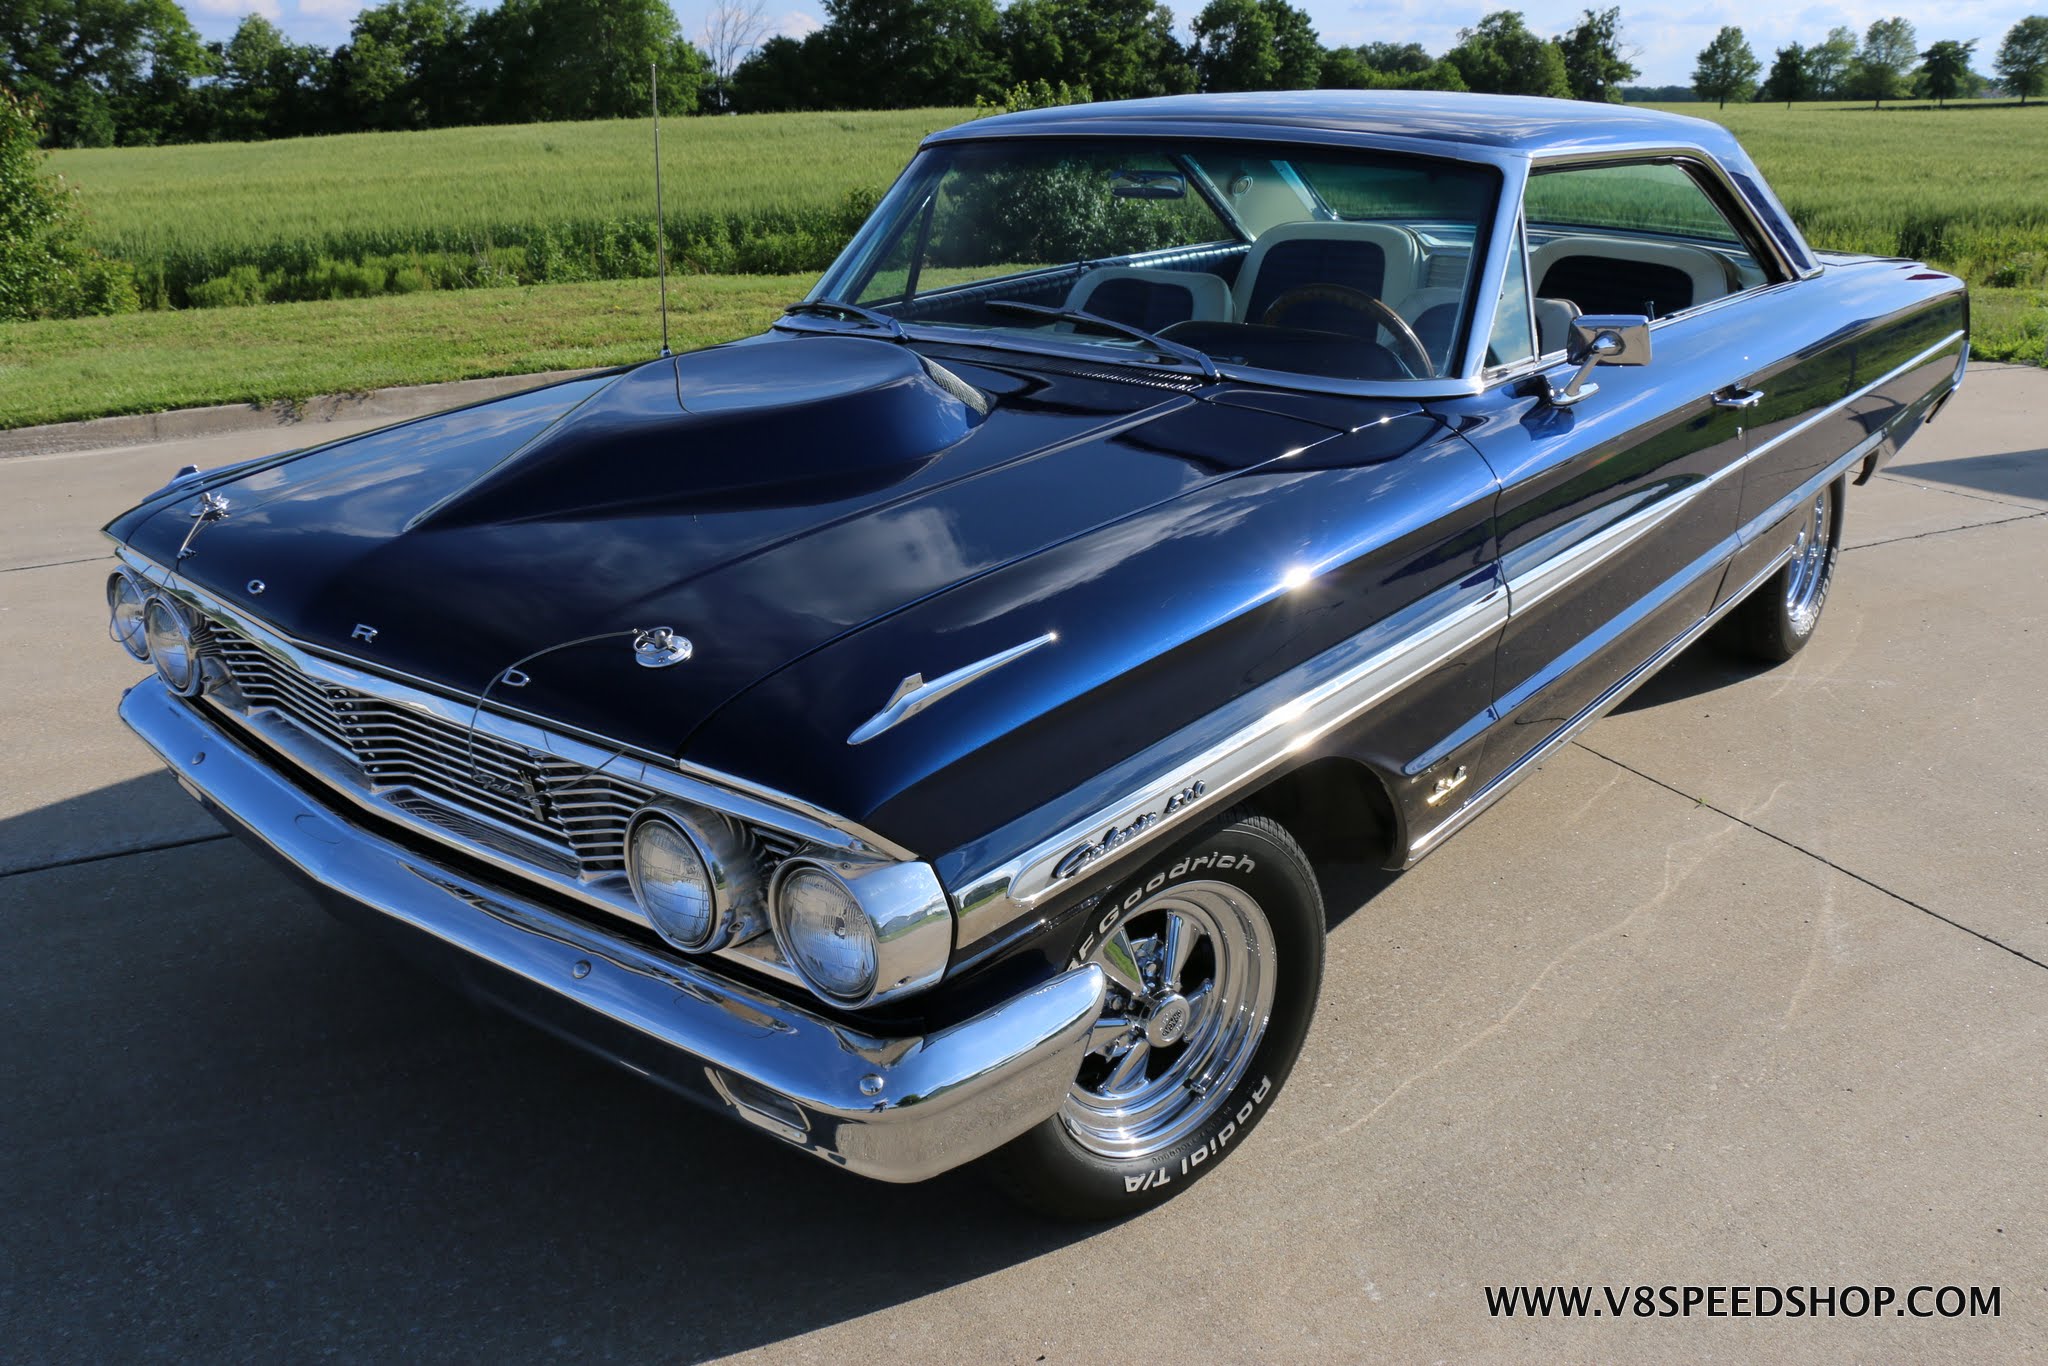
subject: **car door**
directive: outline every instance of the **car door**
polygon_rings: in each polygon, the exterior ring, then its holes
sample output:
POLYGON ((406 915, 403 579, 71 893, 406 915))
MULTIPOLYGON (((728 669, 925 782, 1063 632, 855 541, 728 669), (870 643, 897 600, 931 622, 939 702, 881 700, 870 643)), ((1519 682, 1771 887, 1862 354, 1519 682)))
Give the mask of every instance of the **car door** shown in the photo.
MULTIPOLYGON (((1758 257, 1682 165, 1667 159, 1532 174, 1525 210, 1525 265, 1533 326, 1505 307, 1495 330, 1495 357, 1511 377, 1480 397, 1444 406, 1501 481, 1496 523, 1511 611, 1496 658, 1496 723, 1484 760, 1484 778, 1499 779, 1582 717, 1633 671, 1700 620, 1713 605, 1736 540, 1748 396, 1742 380, 1755 369, 1752 303, 1768 279, 1758 257), (1574 373, 1562 355, 1570 319, 1578 311, 1651 316, 1652 357, 1644 367, 1598 367, 1586 379, 1598 388, 1566 407, 1547 396, 1574 373), (1524 342, 1518 329, 1533 330, 1540 353, 1530 375, 1515 377, 1515 360, 1524 342)), ((1478 800, 1486 788, 1476 781, 1462 801, 1478 800)))

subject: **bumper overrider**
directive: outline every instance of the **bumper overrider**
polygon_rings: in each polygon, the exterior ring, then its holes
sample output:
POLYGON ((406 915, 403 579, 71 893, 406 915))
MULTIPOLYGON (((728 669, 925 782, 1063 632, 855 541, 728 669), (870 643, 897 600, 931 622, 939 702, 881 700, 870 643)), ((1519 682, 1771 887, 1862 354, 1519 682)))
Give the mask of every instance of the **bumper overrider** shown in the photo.
POLYGON ((919 1036, 870 1035, 680 959, 641 947, 430 859, 351 822, 277 773, 153 677, 125 693, 119 713, 211 813, 310 888, 331 912, 384 938, 481 996, 617 1063, 808 1152, 869 1177, 900 1183, 925 1179, 987 1153, 1054 1113, 1081 1062, 1105 993, 1105 976, 1093 965, 1069 971, 968 1020, 919 1036))

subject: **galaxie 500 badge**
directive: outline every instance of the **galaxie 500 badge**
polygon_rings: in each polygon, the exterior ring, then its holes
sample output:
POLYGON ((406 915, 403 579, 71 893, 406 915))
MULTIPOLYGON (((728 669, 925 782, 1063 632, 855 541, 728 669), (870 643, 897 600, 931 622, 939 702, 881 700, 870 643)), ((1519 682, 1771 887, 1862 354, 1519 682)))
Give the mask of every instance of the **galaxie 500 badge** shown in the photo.
POLYGON ((1060 861, 1052 873, 1055 879, 1069 878, 1168 817, 1184 809, 1206 794, 1206 783, 1198 780, 1173 795, 1160 810, 1142 814, 1125 826, 1111 826, 1099 840, 1075 848, 1060 861))

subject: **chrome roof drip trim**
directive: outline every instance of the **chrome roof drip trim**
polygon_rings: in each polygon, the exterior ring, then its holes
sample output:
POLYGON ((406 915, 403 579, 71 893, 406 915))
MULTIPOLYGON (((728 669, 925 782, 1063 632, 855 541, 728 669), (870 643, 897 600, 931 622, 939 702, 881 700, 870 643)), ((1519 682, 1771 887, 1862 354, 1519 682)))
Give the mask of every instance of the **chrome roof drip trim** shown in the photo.
POLYGON ((1221 807, 1224 800, 1365 710, 1501 628, 1507 618, 1507 593, 1496 575, 1477 575, 1438 591, 1363 636, 1327 652, 1108 771, 1083 794, 1107 789, 1110 799, 1059 825, 1051 837, 1031 838, 1049 819, 1037 812, 937 861, 959 909, 959 945, 969 945, 996 933, 1065 887, 1082 867, 1095 874, 1221 807), (1075 860, 1091 845, 1101 852, 1075 860))
POLYGON ((420 680, 364 669, 355 662, 312 649, 121 544, 118 557, 138 575, 230 626, 252 643, 306 675, 466 727, 473 719, 479 732, 599 771, 630 778, 671 796, 786 833, 825 849, 856 857, 914 861, 917 855, 861 826, 787 794, 509 708, 477 708, 475 698, 420 680))
POLYGON ((1057 633, 1048 633, 960 668, 928 682, 918 672, 905 677, 885 707, 850 734, 847 743, 855 746, 877 737, 954 692, 1037 649, 1057 640, 1057 633))

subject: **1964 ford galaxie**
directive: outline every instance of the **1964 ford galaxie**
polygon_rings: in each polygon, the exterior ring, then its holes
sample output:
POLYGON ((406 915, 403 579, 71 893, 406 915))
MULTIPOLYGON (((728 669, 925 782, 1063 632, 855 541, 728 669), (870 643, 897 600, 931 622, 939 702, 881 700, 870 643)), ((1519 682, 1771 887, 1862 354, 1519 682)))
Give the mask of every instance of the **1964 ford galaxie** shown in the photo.
POLYGON ((208 473, 188 472, 113 523, 112 635, 155 669, 120 710, 197 798, 341 913, 436 960, 464 985, 786 1142, 870 1177, 909 1182, 985 1156, 1006 1185, 1044 1208, 1085 1218, 1142 1209, 1218 1166, 1277 1101, 1315 1010, 1323 971, 1323 861, 1416 862, 1708 628, 1756 657, 1785 660, 1813 633, 1835 571, 1849 480, 1869 477, 1957 388, 1967 356, 1967 295, 1958 280, 1908 261, 1816 255, 1726 131, 1689 118, 1581 104, 1489 97, 1308 92, 1083 106, 990 118, 932 136, 831 270, 767 334, 208 473))

